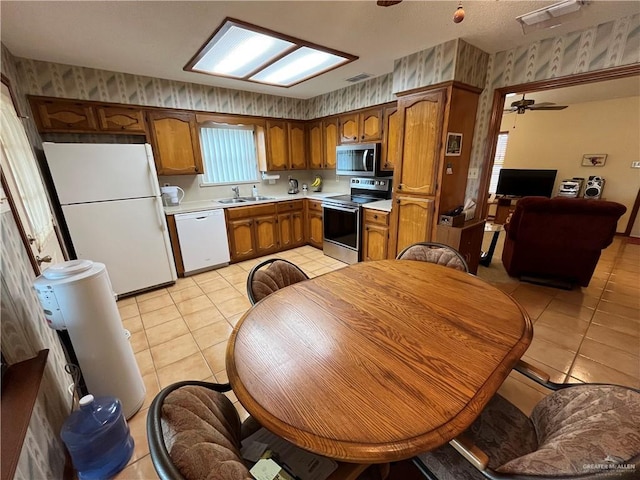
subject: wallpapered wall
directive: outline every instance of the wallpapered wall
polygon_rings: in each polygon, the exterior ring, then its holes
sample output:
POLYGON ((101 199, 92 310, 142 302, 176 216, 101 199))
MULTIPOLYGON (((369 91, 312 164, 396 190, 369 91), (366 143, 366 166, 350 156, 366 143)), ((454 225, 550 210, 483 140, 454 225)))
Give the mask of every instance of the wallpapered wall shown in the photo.
MULTIPOLYGON (((496 53, 490 56, 486 83, 484 91, 480 96, 475 128, 470 167, 481 169, 483 165, 490 119, 494 90, 503 87, 604 69, 614 67, 640 63, 640 14, 593 26, 588 29, 567 34, 532 43, 528 45, 496 53)), ((477 198, 480 178, 467 180, 467 197, 477 198)))
POLYGON ((397 93, 428 86, 443 82, 454 80, 480 88, 484 88, 489 54, 468 43, 461 39, 456 39, 412 54, 395 61, 393 75, 393 92, 397 93))
MULTIPOLYGON (((67 385, 72 381, 64 371, 65 358, 56 333, 47 326, 39 303, 31 286, 35 277, 11 210, 0 215, 1 233, 0 268, 1 294, 0 298, 1 312, 1 349, 9 363, 15 363, 35 356, 40 349, 50 349, 46 367, 15 475, 16 479, 31 479, 62 478, 64 463, 64 451, 59 436, 60 429, 64 420, 70 411, 70 396, 65 394, 67 385)), ((20 90, 13 56, 2 46, 2 72, 9 80, 14 91, 20 112, 29 112, 24 97, 20 90)), ((40 143, 33 121, 27 120, 26 127, 30 140, 34 143, 40 143)))

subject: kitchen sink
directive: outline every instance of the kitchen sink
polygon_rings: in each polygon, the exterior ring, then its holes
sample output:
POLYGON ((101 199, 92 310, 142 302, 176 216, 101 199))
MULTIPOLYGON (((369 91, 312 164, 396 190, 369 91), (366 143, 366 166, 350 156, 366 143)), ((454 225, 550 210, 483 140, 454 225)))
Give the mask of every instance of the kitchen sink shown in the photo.
POLYGON ((214 201, 224 204, 232 204, 252 202, 258 201, 269 200, 274 200, 276 197, 260 196, 252 197, 254 196, 247 196, 249 197, 232 198, 228 198, 216 200, 214 201))
POLYGON ((247 201, 255 201, 270 200, 274 200, 275 198, 276 197, 260 196, 254 196, 256 197, 251 196, 249 197, 240 197, 240 199, 247 201))

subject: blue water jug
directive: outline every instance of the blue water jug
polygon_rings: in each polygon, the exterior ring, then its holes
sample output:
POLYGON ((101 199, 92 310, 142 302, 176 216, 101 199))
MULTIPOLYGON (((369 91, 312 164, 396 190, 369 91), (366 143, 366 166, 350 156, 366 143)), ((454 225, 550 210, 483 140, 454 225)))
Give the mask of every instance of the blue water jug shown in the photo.
POLYGON ((61 436, 70 453, 73 464, 78 472, 80 480, 101 480, 109 478, 122 470, 132 456, 134 445, 120 402, 117 398, 108 396, 95 398, 91 395, 86 395, 79 401, 80 409, 72 413, 64 422, 61 432, 61 436))

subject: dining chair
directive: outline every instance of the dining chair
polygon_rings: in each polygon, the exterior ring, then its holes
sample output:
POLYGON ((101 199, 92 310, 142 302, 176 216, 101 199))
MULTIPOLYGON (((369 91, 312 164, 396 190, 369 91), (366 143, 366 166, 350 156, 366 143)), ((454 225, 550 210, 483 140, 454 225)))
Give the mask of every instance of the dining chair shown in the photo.
MULTIPOLYGON (((250 463, 245 463, 240 454, 241 441, 262 427, 251 415, 242 423, 233 404, 223 393, 231 390, 231 385, 189 380, 171 384, 159 392, 151 403, 147 417, 147 437, 152 463, 160 480, 251 480, 255 478, 249 473, 250 463)), ((362 465, 340 462, 329 479, 352 480, 383 480, 388 473, 388 464, 376 465, 362 465)))
POLYGON ((257 424, 252 422, 246 426, 242 425, 238 414, 232 403, 223 393, 231 390, 230 385, 196 381, 181 381, 173 384, 161 390, 151 403, 147 418, 147 436, 152 463, 161 480, 181 480, 215 478, 221 480, 249 480, 253 478, 249 472, 240 455, 240 445, 241 439, 251 433, 248 429, 257 424))
POLYGON ((471 426, 464 434, 438 449, 415 456, 413 462, 423 475, 429 480, 492 480, 511 479, 515 480, 604 479, 615 478, 619 480, 640 478, 640 390, 623 386, 604 384, 559 384, 550 381, 546 373, 520 360, 515 370, 553 391, 536 405, 529 417, 497 393, 471 426))
POLYGON ((397 255, 396 260, 410 260, 423 261, 436 264, 463 271, 468 273, 469 269, 467 263, 462 255, 456 250, 448 245, 432 242, 420 242, 408 246, 397 255))
POLYGON ((247 295, 252 305, 256 303, 272 293, 280 289, 307 279, 309 278, 298 266, 286 260, 277 258, 272 258, 260 263, 253 267, 248 276, 247 281, 247 295))

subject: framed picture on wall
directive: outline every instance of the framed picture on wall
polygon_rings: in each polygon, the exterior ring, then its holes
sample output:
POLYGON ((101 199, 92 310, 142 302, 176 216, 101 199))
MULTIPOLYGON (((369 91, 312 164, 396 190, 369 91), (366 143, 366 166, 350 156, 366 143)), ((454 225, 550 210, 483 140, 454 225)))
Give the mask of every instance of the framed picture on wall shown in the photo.
POLYGON ((601 167, 605 165, 607 154, 584 154, 582 160, 582 166, 593 167, 601 167))
POLYGON ((460 156, 461 154, 462 141, 463 135, 460 133, 454 133, 448 132, 447 136, 446 149, 446 156, 460 156))

